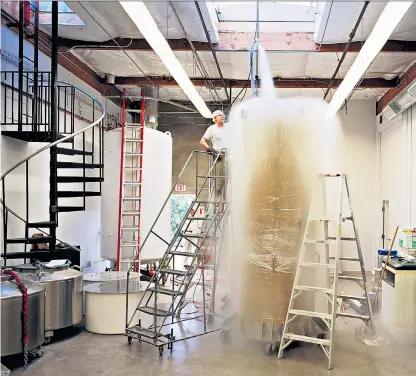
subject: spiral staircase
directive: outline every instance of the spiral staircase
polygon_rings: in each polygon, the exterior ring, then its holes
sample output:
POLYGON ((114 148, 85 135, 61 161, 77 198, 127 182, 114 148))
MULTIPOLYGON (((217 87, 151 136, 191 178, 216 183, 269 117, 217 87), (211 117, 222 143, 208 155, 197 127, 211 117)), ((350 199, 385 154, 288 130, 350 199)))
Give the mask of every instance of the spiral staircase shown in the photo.
POLYGON ((1 71, 3 99, 2 124, 2 135, 30 143, 43 143, 43 146, 5 171, 1 176, 2 187, 3 251, 1 255, 6 266, 8 259, 40 258, 47 252, 54 252, 63 248, 72 249, 79 252, 77 248, 59 240, 56 236, 60 213, 85 211, 88 197, 100 196, 104 173, 104 157, 103 148, 104 130, 102 126, 105 112, 101 103, 83 90, 71 84, 57 81, 56 90, 54 94, 51 72, 1 71), (49 218, 36 222, 29 219, 38 213, 32 213, 36 198, 30 192, 36 182, 30 169, 39 169, 37 156, 49 153, 49 218), (18 213, 8 205, 9 199, 16 198, 16 191, 20 192, 24 186, 24 197, 19 198, 25 202, 25 213, 18 213), (80 120, 75 111, 75 105, 82 102, 89 110, 88 119, 83 119, 88 125, 83 127, 79 126, 80 120), (19 237, 11 236, 11 230, 19 226, 15 221, 24 222, 22 233, 19 237), (28 254, 28 245, 32 245, 34 249, 28 254), (14 84, 22 82, 20 74, 23 78, 23 86, 14 84), (36 231, 39 236, 33 236, 36 231))

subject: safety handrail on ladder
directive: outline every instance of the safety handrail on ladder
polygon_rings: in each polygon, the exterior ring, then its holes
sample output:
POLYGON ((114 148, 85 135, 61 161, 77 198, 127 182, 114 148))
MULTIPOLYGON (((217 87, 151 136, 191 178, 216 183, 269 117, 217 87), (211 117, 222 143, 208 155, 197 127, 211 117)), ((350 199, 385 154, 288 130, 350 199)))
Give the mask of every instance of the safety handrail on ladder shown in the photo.
MULTIPOLYGON (((157 222, 170 199, 174 191, 176 186, 179 182, 182 177, 184 172, 188 166, 194 155, 199 153, 202 154, 211 154, 207 152, 199 150, 192 151, 180 173, 177 179, 173 185, 163 204, 144 239, 142 244, 137 255, 132 261, 128 270, 127 276, 129 279, 129 273, 133 271, 135 265, 140 256, 140 252, 145 245, 157 222)), ((204 181, 196 196, 195 200, 198 199, 205 186, 214 167, 216 162, 218 161, 222 154, 218 154, 214 159, 214 162, 210 168, 204 181)))

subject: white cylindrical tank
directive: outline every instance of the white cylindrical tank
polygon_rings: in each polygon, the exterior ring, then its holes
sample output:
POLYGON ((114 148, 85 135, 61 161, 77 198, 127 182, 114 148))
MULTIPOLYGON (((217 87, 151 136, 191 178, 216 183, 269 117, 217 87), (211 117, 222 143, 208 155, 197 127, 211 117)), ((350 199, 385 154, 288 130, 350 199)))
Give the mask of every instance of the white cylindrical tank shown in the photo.
MULTIPOLYGON (((172 139, 169 132, 165 133, 146 127, 144 131, 141 215, 141 241, 143 242, 163 204, 170 192, 172 184, 172 139)), ((116 261, 117 251, 117 242, 119 195, 120 164, 121 128, 106 132, 104 142, 105 158, 104 181, 102 188, 101 235, 101 257, 112 261, 116 261)), ((141 258, 160 258, 166 250, 166 244, 151 234, 141 252, 141 258)), ((170 242, 171 204, 168 202, 156 225, 154 231, 163 238, 170 242)), ((132 258, 133 252, 125 248, 122 252, 122 259, 132 258)))

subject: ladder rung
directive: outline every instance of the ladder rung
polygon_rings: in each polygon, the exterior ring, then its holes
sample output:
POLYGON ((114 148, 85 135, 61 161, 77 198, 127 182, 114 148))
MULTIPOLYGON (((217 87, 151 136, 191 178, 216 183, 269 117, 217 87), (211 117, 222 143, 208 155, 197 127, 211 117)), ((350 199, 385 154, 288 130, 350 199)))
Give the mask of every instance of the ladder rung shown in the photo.
POLYGON ((291 314, 302 316, 314 317, 323 318, 330 320, 332 319, 332 315, 328 313, 324 313, 309 311, 292 309, 288 311, 291 314))
POLYGON ((132 186, 137 186, 142 184, 141 182, 131 181, 126 181, 122 184, 132 186))
POLYGON ((210 235, 200 234, 190 234, 181 232, 181 234, 183 237, 192 238, 200 238, 211 237, 210 235))
POLYGON ((295 290, 304 291, 322 292, 330 294, 334 294, 334 290, 332 289, 319 287, 311 286, 301 286, 299 285, 294 287, 295 290))
POLYGON ((169 315, 171 315, 170 311, 168 311, 161 309, 155 309, 154 307, 150 306, 146 306, 142 307, 138 307, 137 310, 150 315, 154 315, 162 317, 169 315))
POLYGON ((122 214, 122 215, 127 216, 138 216, 140 215, 140 211, 124 211, 122 214))
POLYGON ((212 218, 206 217, 187 217, 188 220, 212 220, 212 218))
POLYGON ((131 123, 127 122, 126 125, 126 127, 131 128, 136 128, 137 126, 141 126, 141 123, 131 123))
POLYGON ((363 280, 363 278, 362 277, 346 276, 340 275, 339 274, 338 279, 343 280, 347 280, 358 281, 362 282, 363 280))
POLYGON ((142 141, 141 139, 131 138, 126 138, 125 141, 128 142, 142 142, 142 141))
POLYGON ((140 170, 143 168, 141 167, 124 167, 125 170, 140 170))
MULTIPOLYGON (((345 241, 356 241, 357 239, 353 237, 341 237, 340 240, 345 241)), ((330 240, 336 241, 336 238, 334 237, 328 237, 329 241, 330 240)))
POLYGON ((122 227, 121 230, 124 231, 140 231, 140 228, 139 228, 135 226, 124 226, 126 227, 122 227))
POLYGON ((136 152, 125 152, 125 155, 128 156, 142 156, 142 153, 136 152))
POLYGON ((328 213, 326 214, 322 214, 320 215, 318 214, 309 218, 309 221, 328 221, 337 220, 339 216, 338 216, 334 213, 328 213))
POLYGON ((126 109, 125 111, 128 113, 141 113, 141 110, 135 109, 126 109))
POLYGON ((319 263, 305 262, 301 262, 300 261, 299 266, 312 267, 318 267, 329 268, 333 268, 336 266, 333 264, 327 264, 319 263))
POLYGON ((161 270, 160 268, 160 273, 172 274, 181 276, 185 276, 187 275, 187 271, 176 270, 164 268, 162 268, 161 270))
POLYGON ((150 287, 146 290, 152 292, 156 292, 165 295, 174 296, 178 295, 179 296, 183 294, 183 292, 175 290, 159 287, 150 287))
POLYGON ((191 257, 195 256, 195 253, 191 252, 179 251, 170 251, 169 254, 177 256, 184 256, 191 257))
POLYGON ((361 296, 357 296, 345 294, 340 293, 336 295, 338 296, 337 297, 345 299, 356 300, 361 301, 365 301, 368 299, 365 297, 361 296))
POLYGON ((127 196, 122 198, 124 199, 122 200, 127 201, 140 201, 141 199, 141 197, 133 196, 127 196))
POLYGON ((343 312, 337 312, 337 316, 339 316, 351 318, 366 320, 370 320, 370 316, 366 315, 361 315, 349 313, 343 312))
POLYGON ((306 342, 323 345, 328 346, 330 346, 330 340, 328 339, 320 339, 315 337, 311 337, 293 334, 294 333, 287 333, 283 335, 284 338, 289 339, 296 341, 306 342))
MULTIPOLYGON (((339 257, 339 260, 344 261, 360 261, 360 259, 355 257, 339 257)), ((333 256, 328 257, 333 260, 335 260, 335 257, 333 256)))
POLYGON ((305 240, 305 244, 336 244, 336 241, 335 241, 331 239, 325 240, 318 239, 314 239, 312 240, 305 240))

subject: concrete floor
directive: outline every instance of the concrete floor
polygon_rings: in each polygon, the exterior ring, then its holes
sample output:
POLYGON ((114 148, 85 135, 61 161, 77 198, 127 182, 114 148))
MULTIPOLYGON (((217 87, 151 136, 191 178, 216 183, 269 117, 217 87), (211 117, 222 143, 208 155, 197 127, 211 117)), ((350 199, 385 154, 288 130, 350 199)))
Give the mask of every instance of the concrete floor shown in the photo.
MULTIPOLYGON (((416 374, 416 346, 396 344, 378 326, 377 335, 384 339, 379 346, 368 346, 363 343, 363 324, 354 320, 345 321, 339 320, 337 324, 336 344, 333 370, 328 372, 326 359, 321 349, 315 345, 304 345, 287 351, 282 361, 277 359, 277 355, 266 356, 260 344, 247 344, 234 333, 232 344, 226 345, 221 343, 218 332, 176 344, 172 354, 167 349, 161 358, 156 347, 134 341, 128 346, 126 337, 95 335, 82 330, 77 334, 57 341, 44 348, 44 356, 30 363, 27 375, 37 376, 96 376, 165 375, 181 374, 181 376, 193 375, 212 376, 277 376, 303 375, 314 376, 328 375, 335 376, 358 376, 363 375, 408 376, 416 374)), ((10 375, 18 375, 21 368, 17 367, 10 375)))

